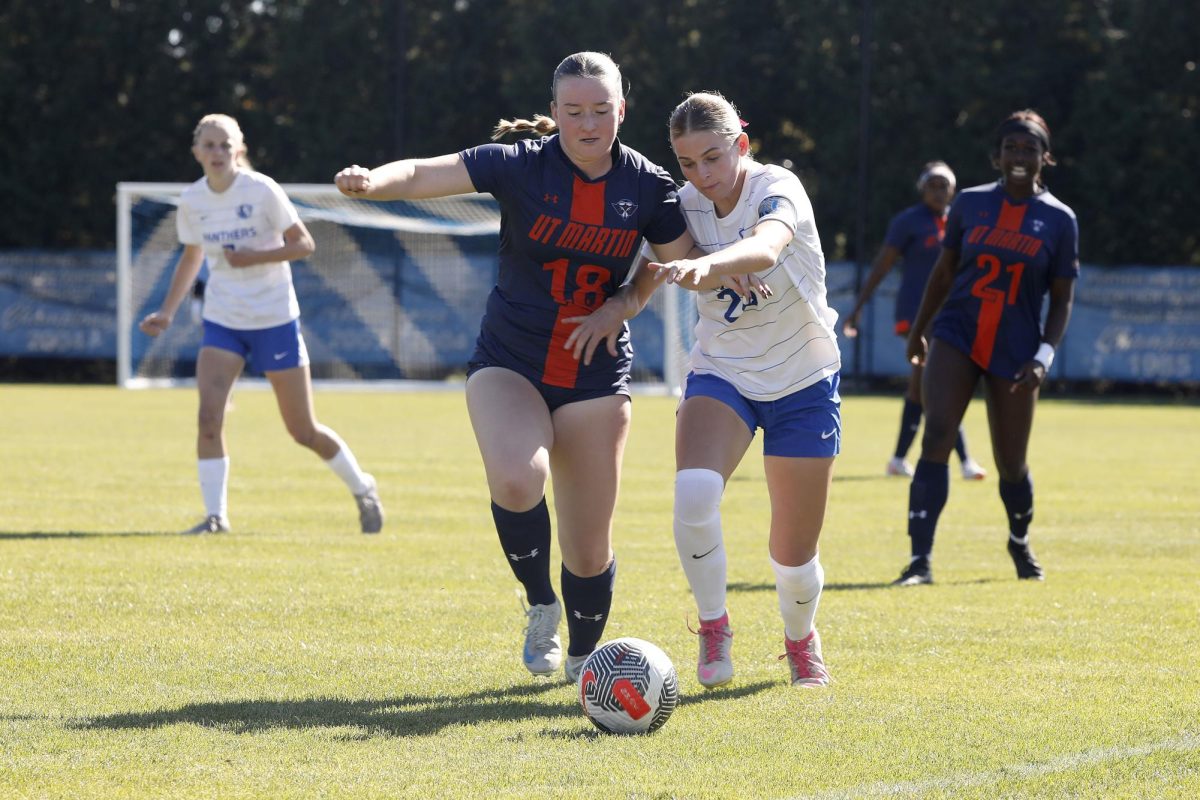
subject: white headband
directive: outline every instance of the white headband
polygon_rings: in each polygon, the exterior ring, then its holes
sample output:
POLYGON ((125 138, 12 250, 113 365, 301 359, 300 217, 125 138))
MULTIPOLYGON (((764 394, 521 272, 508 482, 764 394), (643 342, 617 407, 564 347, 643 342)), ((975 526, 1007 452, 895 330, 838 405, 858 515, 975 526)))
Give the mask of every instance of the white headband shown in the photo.
POLYGON ((941 164, 932 167, 922 172, 917 182, 916 186, 919 191, 923 190, 924 186, 931 177, 939 176, 945 178, 948 182, 951 190, 955 189, 956 185, 956 181, 955 174, 947 165, 941 164))

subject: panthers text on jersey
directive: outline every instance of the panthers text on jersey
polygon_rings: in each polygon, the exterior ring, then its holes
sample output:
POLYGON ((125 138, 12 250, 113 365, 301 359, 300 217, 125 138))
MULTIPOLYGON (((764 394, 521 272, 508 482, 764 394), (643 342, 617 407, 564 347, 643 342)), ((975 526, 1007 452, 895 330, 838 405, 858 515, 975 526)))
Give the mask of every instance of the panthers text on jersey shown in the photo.
POLYGON ((299 221, 298 214, 284 192, 273 179, 260 173, 242 170, 238 172, 231 186, 223 192, 213 192, 204 177, 189 186, 181 194, 176 219, 178 238, 184 245, 200 245, 206 256, 209 272, 205 289, 203 318, 229 328, 247 330, 272 328, 298 318, 300 313, 292 281, 290 265, 286 261, 236 268, 230 266, 223 254, 235 250, 270 250, 284 246, 283 232, 299 221))

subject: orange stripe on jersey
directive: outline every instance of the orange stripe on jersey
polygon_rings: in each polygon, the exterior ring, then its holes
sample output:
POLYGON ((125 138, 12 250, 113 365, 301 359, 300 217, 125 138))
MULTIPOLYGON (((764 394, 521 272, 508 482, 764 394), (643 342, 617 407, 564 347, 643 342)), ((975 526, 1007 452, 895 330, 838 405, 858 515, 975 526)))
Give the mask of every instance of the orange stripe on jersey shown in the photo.
POLYGON ((588 183, 575 175, 572 193, 572 202, 570 214, 570 220, 591 225, 602 226, 604 222, 605 210, 605 192, 606 182, 588 183))
POLYGON ((1025 204, 1017 206, 1010 205, 1007 200, 1003 200, 1001 210, 995 228, 1012 231, 1019 231, 1026 211, 1029 205, 1025 204))
POLYGON ((574 359, 573 350, 564 349, 564 345, 573 330, 579 326, 566 324, 562 321, 567 318, 584 316, 591 312, 587 309, 573 304, 560 305, 551 335, 543 370, 543 383, 563 388, 575 388, 580 361, 574 359))
POLYGON ((971 353, 971 359, 986 371, 992 357, 999 325, 1004 308, 1003 302, 985 302, 981 304, 978 316, 976 334, 971 353))

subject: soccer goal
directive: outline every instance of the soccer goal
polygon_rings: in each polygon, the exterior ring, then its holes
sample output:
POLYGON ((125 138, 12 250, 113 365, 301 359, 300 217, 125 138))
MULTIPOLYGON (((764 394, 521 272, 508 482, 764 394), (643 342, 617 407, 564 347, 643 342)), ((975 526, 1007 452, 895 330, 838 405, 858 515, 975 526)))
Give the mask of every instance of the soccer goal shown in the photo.
MULTIPOLYGON (((495 282, 500 211, 493 197, 475 194, 433 200, 376 202, 345 199, 332 185, 284 184, 284 188, 318 245, 313 257, 291 263, 314 380, 403 389, 445 382, 465 372, 488 295, 495 282)), ((156 338, 143 335, 136 326, 142 317, 161 306, 182 248, 176 237, 175 214, 179 196, 187 184, 121 182, 117 188, 118 384, 132 388, 176 385, 193 379, 201 335, 201 299, 198 295, 180 309, 171 328, 156 338)), ((632 323, 635 354, 635 383, 649 391, 679 391, 695 321, 694 303, 688 293, 671 285, 656 292, 649 306, 632 323)))

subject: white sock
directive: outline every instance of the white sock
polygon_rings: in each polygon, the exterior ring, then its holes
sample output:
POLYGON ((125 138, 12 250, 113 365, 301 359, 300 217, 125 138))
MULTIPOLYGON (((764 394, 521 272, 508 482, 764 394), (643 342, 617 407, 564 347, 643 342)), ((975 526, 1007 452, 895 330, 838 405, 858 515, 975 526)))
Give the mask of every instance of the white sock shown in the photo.
POLYGON ((819 561, 819 555, 807 563, 799 566, 783 566, 770 557, 771 565, 775 573, 778 598, 787 637, 793 641, 800 641, 811 633, 824 581, 824 573, 819 561))
POLYGON ((339 452, 325 462, 343 481, 354 495, 361 495, 370 489, 372 485, 372 480, 360 467, 348 446, 332 429, 322 426, 323 432, 339 444, 339 452))
POLYGON ((230 459, 226 456, 221 458, 205 459, 198 459, 198 476, 204 504, 207 516, 217 515, 224 520, 228 520, 227 497, 228 476, 230 459))
POLYGON ((696 601, 701 621, 718 619, 726 613, 726 553, 723 543, 719 508, 725 482, 719 473, 705 469, 686 469, 678 471, 676 476, 674 510, 674 534, 678 555, 696 601))

